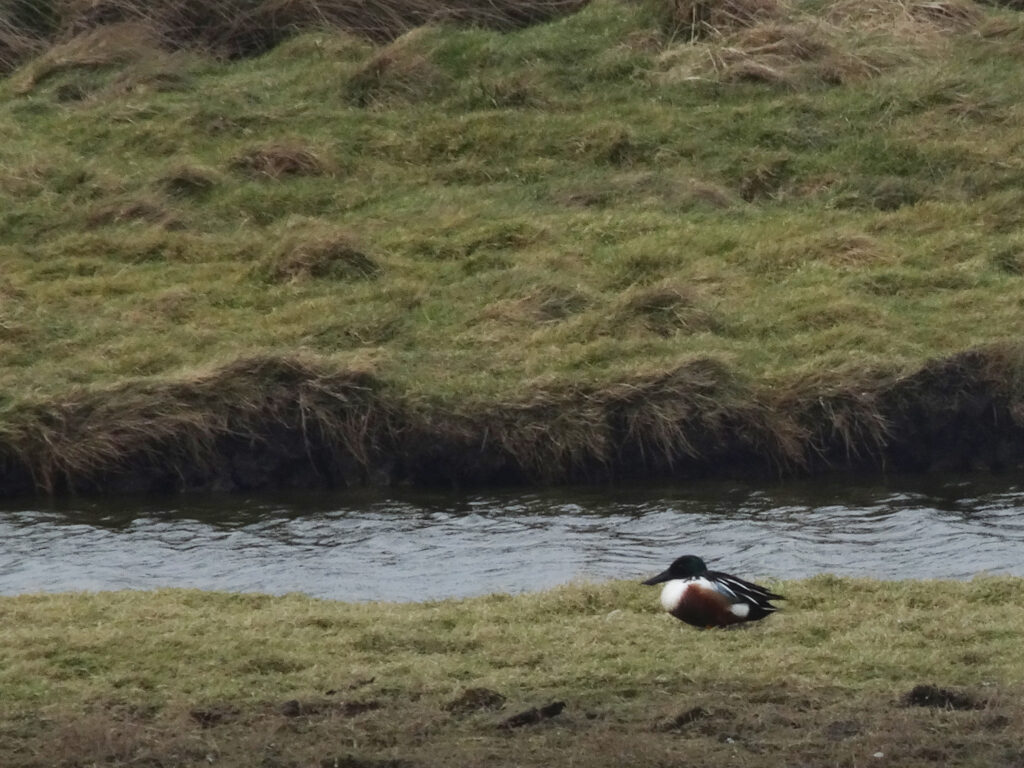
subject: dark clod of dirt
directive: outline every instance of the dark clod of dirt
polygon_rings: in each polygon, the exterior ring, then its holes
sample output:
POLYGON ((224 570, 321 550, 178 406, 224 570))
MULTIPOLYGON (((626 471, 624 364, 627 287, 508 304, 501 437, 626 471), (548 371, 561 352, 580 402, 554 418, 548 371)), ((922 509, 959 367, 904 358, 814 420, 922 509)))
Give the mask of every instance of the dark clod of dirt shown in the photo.
POLYGON ((711 716, 710 712, 702 707, 698 706, 680 713, 675 717, 669 720, 662 722, 655 726, 655 730, 668 731, 676 730, 684 727, 690 724, 707 718, 711 716))
POLYGON ((457 697, 443 706, 445 710, 454 714, 466 714, 470 712, 481 710, 498 710, 504 706, 505 698, 502 694, 487 688, 479 687, 466 689, 457 697))
POLYGON ((239 710, 233 707, 225 706, 215 706, 206 708, 197 708, 190 710, 189 715, 195 721, 204 729, 210 728, 229 721, 239 714, 239 710))
POLYGON ((352 755, 345 755, 325 758, 320 761, 320 768, 408 768, 411 764, 405 761, 398 759, 382 759, 364 758, 352 755))
POLYGON ((565 709, 565 702, 558 701, 550 703, 540 708, 532 708, 512 716, 503 721, 499 724, 499 728, 506 729, 510 729, 539 723, 544 720, 552 718, 560 714, 565 709))
POLYGON ((961 710, 979 709, 985 706, 970 695, 930 685, 923 684, 914 687, 911 691, 904 695, 902 699, 904 706, 917 706, 961 710))
POLYGON ((297 700, 290 700, 282 704, 279 711, 284 717, 297 717, 303 713, 303 708, 301 703, 297 700))

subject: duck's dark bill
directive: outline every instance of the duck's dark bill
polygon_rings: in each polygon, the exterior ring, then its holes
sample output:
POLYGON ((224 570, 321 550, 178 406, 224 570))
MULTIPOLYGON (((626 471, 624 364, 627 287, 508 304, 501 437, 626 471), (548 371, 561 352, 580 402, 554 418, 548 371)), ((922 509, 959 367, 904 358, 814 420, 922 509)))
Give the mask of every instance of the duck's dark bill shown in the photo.
POLYGON ((667 581, 673 578, 669 570, 666 570, 656 576, 642 582, 645 585, 653 585, 667 581))

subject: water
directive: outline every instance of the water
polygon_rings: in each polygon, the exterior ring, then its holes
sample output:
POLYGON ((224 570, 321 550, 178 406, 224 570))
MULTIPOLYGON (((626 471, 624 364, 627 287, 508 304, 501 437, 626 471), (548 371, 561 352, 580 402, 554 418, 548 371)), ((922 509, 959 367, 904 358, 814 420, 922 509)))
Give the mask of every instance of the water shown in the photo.
POLYGON ((174 497, 166 501, 72 502, 28 508, 0 507, 0 594, 72 590, 151 589, 170 586, 277 594, 297 592, 334 599, 403 601, 537 590, 572 581, 643 578, 663 569, 677 555, 695 552, 715 567, 749 577, 804 577, 823 572, 882 578, 967 578, 979 573, 1024 574, 1024 482, 1005 480, 883 485, 803 483, 761 488, 719 483, 672 489, 577 489, 543 493, 475 494, 350 493, 281 497, 174 497))

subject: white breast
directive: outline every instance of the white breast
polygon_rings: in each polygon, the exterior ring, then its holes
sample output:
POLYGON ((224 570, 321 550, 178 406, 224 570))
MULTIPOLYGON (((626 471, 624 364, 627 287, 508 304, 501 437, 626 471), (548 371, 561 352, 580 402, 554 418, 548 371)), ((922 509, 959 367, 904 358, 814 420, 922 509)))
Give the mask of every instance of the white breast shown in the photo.
POLYGON ((667 581, 661 592, 660 599, 663 608, 667 611, 671 611, 677 608, 686 590, 693 582, 689 580, 679 579, 667 581))
MULTIPOLYGON (((707 591, 721 591, 714 583, 703 577, 686 579, 676 579, 668 581, 663 588, 660 597, 661 603, 664 609, 670 612, 678 607, 687 589, 691 587, 697 587, 707 591)), ((731 606, 732 612, 740 618, 745 617, 749 611, 749 607, 742 604, 731 606)))

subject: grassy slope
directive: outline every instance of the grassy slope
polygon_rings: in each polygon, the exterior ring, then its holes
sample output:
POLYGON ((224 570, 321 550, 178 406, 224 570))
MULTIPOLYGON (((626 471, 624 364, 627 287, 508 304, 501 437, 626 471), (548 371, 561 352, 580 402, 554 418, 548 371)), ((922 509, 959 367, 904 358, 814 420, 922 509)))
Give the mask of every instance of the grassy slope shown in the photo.
POLYGON ((1018 231, 1024 171, 1020 154, 1024 22, 1018 14, 964 3, 864 5, 804 1, 778 20, 694 44, 666 37, 647 7, 602 0, 572 17, 509 34, 440 28, 418 30, 382 49, 331 32, 303 35, 256 59, 228 64, 140 47, 138 30, 116 30, 43 56, 0 85, 0 390, 8 408, 139 377, 172 379, 246 355, 304 353, 344 368, 369 369, 405 394, 490 401, 514 398, 532 381, 601 383, 708 355, 755 379, 785 381, 802 372, 910 365, 1013 335, 1024 301, 1024 263, 1018 231), (271 145, 301 172, 271 179, 251 152, 271 145))
POLYGON ((532 596, 499 596, 417 605, 346 605, 295 596, 278 598, 179 591, 0 598, 1 749, 5 766, 247 765, 312 766, 338 756, 349 766, 488 764, 851 766, 872 762, 883 751, 888 765, 1019 765, 1024 675, 1018 640, 1024 627, 1024 585, 1019 579, 981 578, 968 582, 870 582, 821 577, 779 586, 790 597, 784 612, 744 630, 699 632, 659 613, 655 590, 632 583, 566 587, 532 596), (902 696, 921 682, 935 684, 971 695, 979 708, 957 711, 902 706, 902 696), (566 702, 565 713, 546 723, 504 733, 495 725, 510 714, 555 700, 566 702), (503 711, 448 712, 445 705, 476 686, 498 691, 507 698, 503 711), (304 709, 297 718, 282 714, 282 704, 296 698, 304 709), (672 726, 674 718, 699 706, 704 716, 672 726))

